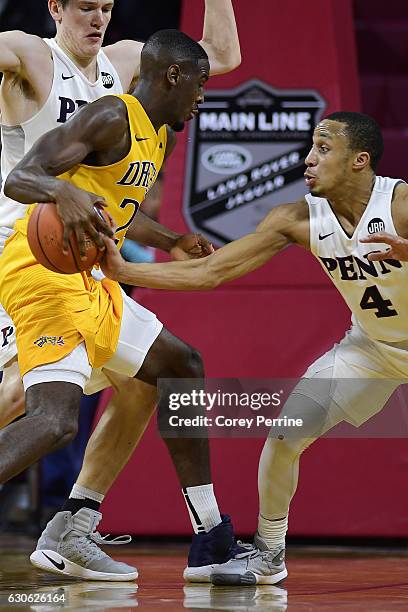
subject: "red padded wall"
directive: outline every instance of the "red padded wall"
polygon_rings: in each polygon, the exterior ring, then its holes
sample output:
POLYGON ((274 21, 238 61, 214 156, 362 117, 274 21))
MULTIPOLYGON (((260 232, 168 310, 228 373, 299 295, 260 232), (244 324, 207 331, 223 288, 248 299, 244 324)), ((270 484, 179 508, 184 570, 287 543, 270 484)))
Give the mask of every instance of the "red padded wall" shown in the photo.
MULTIPOLYGON (((221 289, 205 294, 138 291, 137 296, 141 303, 155 311, 170 330, 198 348, 203 354, 208 375, 216 377, 289 377, 299 375, 307 365, 342 336, 350 321, 349 312, 312 257, 297 247, 290 247, 262 269, 221 289)), ((328 102, 328 112, 341 109, 359 110, 359 99, 351 0, 317 0, 307 3, 302 0, 234 0, 243 56, 242 66, 233 73, 212 79, 208 86, 218 89, 234 87, 251 77, 261 79, 276 88, 314 88, 328 102)), ((398 486, 408 455, 401 440, 333 440, 317 442, 303 457, 299 491, 292 506, 290 535, 408 535, 407 495, 401 497, 398 486)), ((104 504, 104 530, 159 535, 189 534, 191 529, 174 471, 153 424, 104 504)), ((238 531, 246 534, 255 530, 257 513, 257 466, 262 440, 212 440, 212 459, 215 485, 221 508, 232 514, 238 531)), ((181 209, 188 131, 180 137, 174 154, 167 164, 162 222, 180 232, 188 231, 181 209)), ((202 13, 190 2, 184 2, 182 29, 199 39, 201 34, 202 13)))

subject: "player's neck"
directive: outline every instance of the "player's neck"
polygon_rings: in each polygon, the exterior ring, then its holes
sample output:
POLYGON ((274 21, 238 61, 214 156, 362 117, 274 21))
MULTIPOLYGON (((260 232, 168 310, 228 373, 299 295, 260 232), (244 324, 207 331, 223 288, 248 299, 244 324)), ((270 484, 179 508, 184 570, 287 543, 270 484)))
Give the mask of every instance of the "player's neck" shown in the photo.
POLYGON ((374 174, 369 174, 363 177, 360 176, 352 177, 341 186, 337 193, 333 193, 329 200, 331 205, 336 213, 347 218, 351 221, 355 221, 360 218, 367 206, 370 199, 376 178, 374 174))
POLYGON ((141 104, 149 118, 157 133, 160 127, 166 123, 166 121, 163 115, 163 104, 159 95, 153 93, 149 88, 143 87, 139 84, 137 84, 132 94, 141 104))
POLYGON ((61 36, 57 34, 55 40, 58 45, 63 52, 69 57, 89 81, 94 82, 97 80, 98 76, 97 60, 97 56, 88 57, 78 56, 74 52, 70 50, 69 46, 65 44, 61 36))

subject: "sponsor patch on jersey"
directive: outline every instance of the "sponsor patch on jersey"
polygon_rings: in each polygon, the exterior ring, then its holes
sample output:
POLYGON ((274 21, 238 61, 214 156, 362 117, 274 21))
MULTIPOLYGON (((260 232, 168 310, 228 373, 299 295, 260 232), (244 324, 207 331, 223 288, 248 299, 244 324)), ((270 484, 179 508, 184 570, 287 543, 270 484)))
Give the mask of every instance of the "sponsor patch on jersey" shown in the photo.
POLYGON ((63 346, 65 343, 63 339, 63 336, 41 336, 33 343, 36 345, 41 348, 42 347, 48 344, 54 346, 63 346))
POLYGON ((368 234, 372 234, 385 231, 385 224, 383 220, 379 218, 373 218, 368 224, 368 234))
POLYGON ((101 72, 103 86, 108 89, 112 88, 114 84, 114 77, 110 74, 106 72, 101 72))

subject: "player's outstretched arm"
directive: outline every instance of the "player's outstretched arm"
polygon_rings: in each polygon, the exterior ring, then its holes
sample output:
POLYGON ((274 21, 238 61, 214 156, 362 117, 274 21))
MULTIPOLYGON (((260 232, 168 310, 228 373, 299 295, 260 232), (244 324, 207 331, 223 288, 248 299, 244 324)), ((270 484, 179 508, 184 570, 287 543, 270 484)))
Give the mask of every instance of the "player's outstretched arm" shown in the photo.
POLYGON ((297 240, 296 233, 303 231, 301 223, 297 223, 299 203, 275 207, 258 227, 257 231, 231 243, 223 247, 208 257, 196 260, 158 264, 133 264, 125 262, 114 248, 112 242, 106 241, 107 251, 105 260, 102 264, 103 271, 109 277, 127 284, 158 289, 179 290, 207 290, 244 275, 260 267, 274 255, 292 241, 296 241, 302 244, 302 240, 297 240))
MULTIPOLYGON (((211 75, 221 74, 234 70, 241 62, 240 47, 232 0, 205 0, 205 14, 202 40, 199 41, 207 53, 209 58, 211 75)), ((143 43, 131 40, 124 40, 111 45, 104 47, 104 51, 118 71, 123 86, 126 91, 132 91, 140 73, 140 65, 143 43)))
POLYGON ((32 69, 40 72, 42 68, 41 64, 45 57, 49 56, 49 52, 45 42, 37 36, 27 34, 21 31, 9 31, 0 33, 0 71, 6 76, 9 74, 13 75, 18 74, 25 78, 30 82, 32 69))
POLYGON ((128 125, 125 105, 118 97, 106 96, 84 107, 67 123, 49 132, 40 138, 9 175, 4 186, 5 195, 24 204, 40 202, 54 202, 63 221, 66 230, 64 242, 67 248, 68 237, 73 230, 78 237, 84 232, 88 232, 96 243, 103 249, 103 243, 99 231, 111 236, 112 232, 94 209, 95 204, 104 204, 100 196, 83 190, 66 181, 56 177, 69 170, 86 159, 89 154, 107 150, 112 147, 112 143, 119 144, 128 137, 128 125))
POLYGON ((206 238, 199 234, 182 234, 174 232, 161 224, 156 222, 146 215, 141 211, 139 211, 128 231, 127 237, 145 246, 149 246, 171 254, 172 258, 180 260, 186 259, 203 257, 213 252, 214 250, 211 244, 206 238))
POLYGON ((210 66, 210 74, 213 75, 230 72, 239 66, 241 62, 241 56, 239 40, 236 22, 233 7, 232 0, 205 0, 205 12, 203 34, 202 38, 199 42, 205 50, 209 58, 210 66))

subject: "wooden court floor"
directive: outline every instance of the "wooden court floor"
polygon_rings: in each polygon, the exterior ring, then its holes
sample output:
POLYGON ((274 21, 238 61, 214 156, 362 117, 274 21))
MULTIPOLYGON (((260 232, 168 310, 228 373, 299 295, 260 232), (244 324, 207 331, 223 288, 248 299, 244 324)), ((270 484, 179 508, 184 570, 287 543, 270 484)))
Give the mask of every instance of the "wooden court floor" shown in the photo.
POLYGON ((353 612, 375 612, 408 611, 408 551, 365 550, 357 549, 290 548, 288 554, 289 577, 281 585, 235 588, 215 587, 208 585, 185 585, 181 577, 187 551, 187 546, 164 547, 157 544, 125 547, 121 554, 115 552, 115 557, 138 567, 139 579, 134 583, 112 583, 80 582, 37 571, 29 564, 28 555, 33 549, 33 540, 9 535, 0 537, 0 610, 27 610, 40 612, 50 610, 121 610, 128 611, 140 608, 171 611, 182 610, 266 610, 274 612, 347 610, 353 612), (38 595, 43 594, 60 598, 60 604, 34 603, 20 606, 8 602, 9 594, 38 595))

